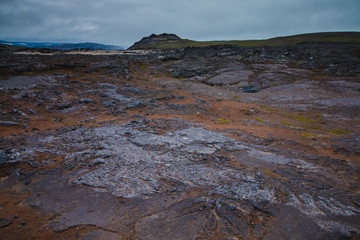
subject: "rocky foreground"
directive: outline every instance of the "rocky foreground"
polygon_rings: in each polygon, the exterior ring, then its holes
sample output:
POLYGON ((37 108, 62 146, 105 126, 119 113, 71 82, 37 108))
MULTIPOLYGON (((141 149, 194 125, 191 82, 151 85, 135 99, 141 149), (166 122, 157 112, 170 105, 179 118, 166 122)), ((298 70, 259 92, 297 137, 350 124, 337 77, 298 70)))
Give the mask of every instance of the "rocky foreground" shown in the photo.
POLYGON ((0 235, 3 239, 360 239, 360 44, 305 43, 286 47, 242 47, 220 46, 166 50, 97 51, 11 50, 1 47, 0 62, 0 235))

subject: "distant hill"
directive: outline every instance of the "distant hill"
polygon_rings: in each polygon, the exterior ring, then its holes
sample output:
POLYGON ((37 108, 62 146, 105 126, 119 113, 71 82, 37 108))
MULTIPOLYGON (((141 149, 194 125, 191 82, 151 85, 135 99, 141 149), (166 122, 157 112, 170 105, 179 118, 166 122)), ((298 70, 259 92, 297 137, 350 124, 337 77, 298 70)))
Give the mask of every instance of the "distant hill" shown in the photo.
POLYGON ((62 50, 83 49, 90 49, 97 50, 95 49, 114 50, 124 50, 124 48, 120 46, 114 45, 109 45, 94 43, 51 43, 47 42, 43 43, 25 42, 9 41, 4 41, 0 40, 0 44, 25 47, 34 48, 42 48, 57 49, 62 50))
POLYGON ((95 43, 80 43, 74 44, 68 43, 66 44, 61 44, 49 47, 51 48, 50 49, 70 50, 75 49, 90 49, 94 50, 98 49, 109 50, 124 50, 124 48, 120 46, 114 45, 107 45, 95 43))
POLYGON ((149 46, 155 46, 155 47, 159 44, 166 43, 164 44, 173 43, 175 44, 180 43, 184 40, 174 34, 162 33, 164 34, 158 34, 160 35, 153 34, 147 37, 143 37, 140 41, 136 42, 132 46, 128 48, 129 50, 136 49, 141 49, 146 48, 149 46))
POLYGON ((195 41, 187 39, 182 39, 178 37, 174 34, 163 34, 157 35, 153 34, 148 37, 146 37, 141 40, 133 45, 128 49, 168 49, 175 48, 192 47, 196 47, 216 45, 227 45, 250 46, 277 46, 294 45, 305 42, 339 42, 360 43, 360 32, 324 32, 320 33, 313 33, 296 35, 290 36, 278 37, 262 40, 241 40, 219 41, 195 41), (171 37, 170 39, 166 39, 167 35, 171 37), (172 38, 172 36, 176 36, 178 38, 172 38), (163 35, 163 37, 158 38, 163 35))

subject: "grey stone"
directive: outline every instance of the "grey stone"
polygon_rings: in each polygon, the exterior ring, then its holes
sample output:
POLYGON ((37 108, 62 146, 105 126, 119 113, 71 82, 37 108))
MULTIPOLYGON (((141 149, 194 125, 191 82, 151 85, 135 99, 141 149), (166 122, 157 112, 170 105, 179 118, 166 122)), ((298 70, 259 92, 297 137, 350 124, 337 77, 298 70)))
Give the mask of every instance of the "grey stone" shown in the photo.
POLYGON ((214 86, 219 86, 230 85, 235 84, 241 82, 248 81, 249 77, 253 72, 249 70, 235 71, 237 70, 233 71, 229 71, 221 73, 218 75, 209 79, 209 80, 205 82, 206 84, 214 86))
POLYGON ((83 98, 79 100, 79 103, 83 104, 84 102, 84 104, 96 102, 92 99, 84 98, 83 98))
POLYGON ((36 85, 37 84, 42 84, 46 82, 44 81, 43 80, 43 76, 15 76, 17 77, 12 77, 6 80, 4 80, 0 81, 0 90, 1 88, 8 89, 16 89, 14 88, 26 89, 36 85))
POLYGON ((83 240, 118 240, 123 239, 119 234, 111 232, 100 230, 94 230, 96 231, 91 231, 86 234, 82 239, 83 240))
POLYGON ((54 220, 56 221, 52 221, 50 224, 50 228, 55 232, 59 233, 64 231, 68 229, 70 227, 65 224, 61 222, 54 220))
POLYGON ((245 93, 255 93, 259 91, 258 89, 253 86, 244 86, 246 87, 241 87, 242 91, 245 93))
POLYGON ((57 109, 61 110, 69 108, 72 106, 72 103, 69 102, 67 103, 60 104, 56 106, 57 108, 57 109))
POLYGON ((4 152, 6 151, 0 150, 0 167, 6 163, 7 159, 7 154, 4 152))
POLYGON ((19 123, 11 121, 0 121, 0 127, 1 125, 4 126, 15 126, 19 125, 19 123))
POLYGON ((1 218, 0 221, 0 228, 4 228, 12 224, 13 221, 7 218, 1 218))

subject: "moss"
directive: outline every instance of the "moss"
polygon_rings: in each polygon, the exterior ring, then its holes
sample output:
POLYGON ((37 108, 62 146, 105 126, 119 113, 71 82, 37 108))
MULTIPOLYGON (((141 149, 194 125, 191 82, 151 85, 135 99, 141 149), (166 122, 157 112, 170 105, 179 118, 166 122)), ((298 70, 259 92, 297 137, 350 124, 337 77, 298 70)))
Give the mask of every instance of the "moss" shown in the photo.
POLYGON ((353 133, 353 131, 344 129, 336 129, 334 130, 328 130, 329 133, 338 134, 336 135, 348 134, 353 133))
POLYGON ((221 118, 217 119, 220 123, 225 124, 229 124, 229 121, 224 119, 219 119, 221 118))
POLYGON ((260 119, 262 118, 256 117, 255 116, 255 120, 260 122, 264 122, 264 120, 260 119))
POLYGON ((310 133, 305 132, 301 132, 300 135, 307 138, 311 138, 315 136, 314 135, 310 133))
POLYGON ((315 121, 307 117, 299 115, 295 116, 290 116, 291 118, 297 121, 305 123, 311 123, 315 122, 315 121))
POLYGON ((47 116, 46 119, 46 121, 55 121, 55 118, 53 117, 47 116))
POLYGON ((278 110, 273 108, 268 107, 264 108, 264 109, 272 113, 278 113, 278 110))
POLYGON ((23 75, 26 76, 32 76, 36 74, 33 72, 24 72, 23 75))
POLYGON ((287 196, 288 196, 288 193, 286 191, 282 190, 280 191, 282 195, 287 196))
POLYGON ((144 63, 143 65, 139 65, 139 68, 142 69, 146 69, 147 67, 144 63))
POLYGON ((270 170, 266 170, 262 172, 264 174, 269 176, 274 179, 281 179, 286 181, 290 181, 285 177, 283 177, 276 173, 270 171, 270 170))

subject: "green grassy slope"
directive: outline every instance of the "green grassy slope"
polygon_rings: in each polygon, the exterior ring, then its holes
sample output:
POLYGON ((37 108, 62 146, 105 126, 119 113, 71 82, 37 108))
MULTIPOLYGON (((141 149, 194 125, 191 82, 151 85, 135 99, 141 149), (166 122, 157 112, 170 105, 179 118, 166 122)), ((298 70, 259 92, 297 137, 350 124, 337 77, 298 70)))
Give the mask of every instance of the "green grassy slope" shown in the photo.
POLYGON ((195 47, 217 45, 226 45, 249 46, 276 46, 293 45, 304 42, 339 42, 360 43, 360 32, 325 32, 323 33, 314 33, 272 38, 264 40, 242 40, 220 41, 196 41, 185 39, 174 41, 162 42, 155 44, 143 45, 138 49, 166 49, 188 47, 195 47))

